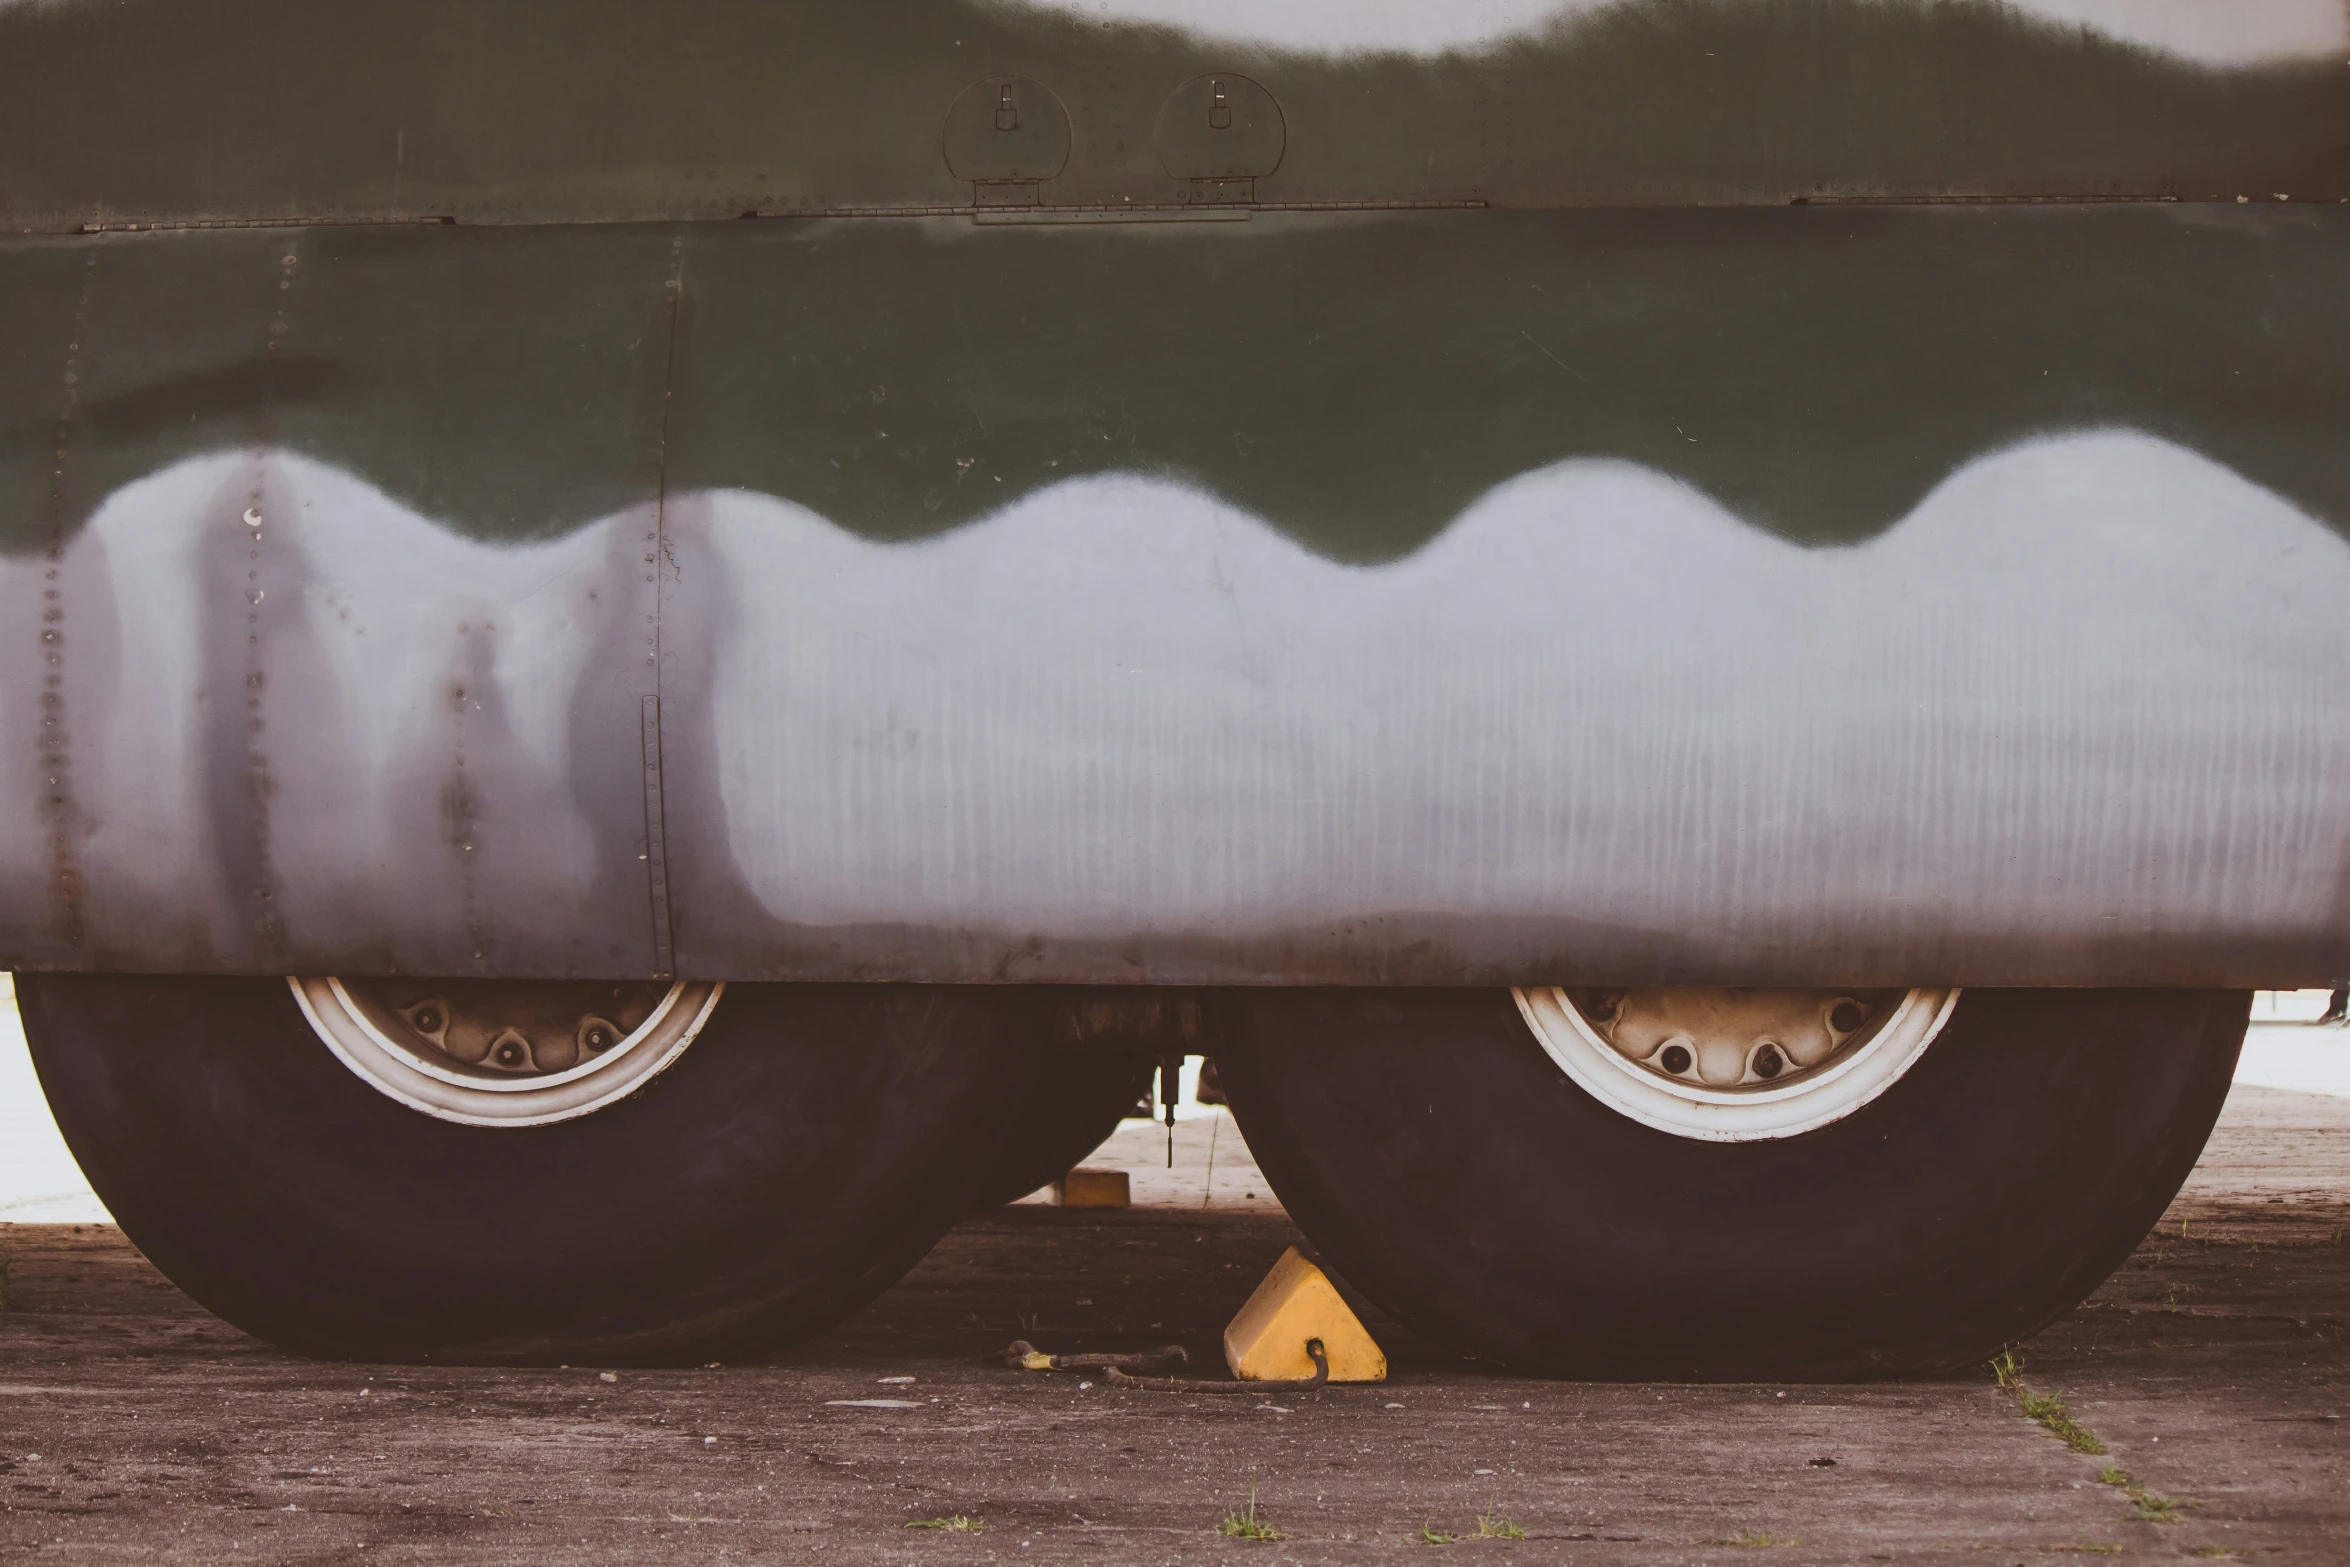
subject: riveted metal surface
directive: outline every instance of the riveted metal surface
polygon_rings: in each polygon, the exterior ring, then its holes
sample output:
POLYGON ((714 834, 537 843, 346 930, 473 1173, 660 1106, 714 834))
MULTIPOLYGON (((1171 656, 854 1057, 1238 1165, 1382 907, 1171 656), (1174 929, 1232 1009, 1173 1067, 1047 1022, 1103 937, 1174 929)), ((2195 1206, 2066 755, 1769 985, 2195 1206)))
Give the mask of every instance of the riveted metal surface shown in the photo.
POLYGON ((21 966, 237 971, 1219 983, 2282 984, 2350 969, 2350 654, 2337 605, 2350 595, 2350 215, 2350 72, 2303 49, 2232 54, 2184 32, 2054 29, 2014 8, 1816 0, 1598 6, 1452 43, 1268 31, 1204 44, 1183 19, 1036 7, 709 5, 690 26, 624 0, 391 8, 0 2, 0 225, 293 224, 0 242, 0 596, 28 631, 0 671, 10 767, 0 805, 0 957, 21 966), (1065 158, 950 168, 940 128, 972 84, 980 140, 1066 127, 1065 158), (828 210, 945 214, 921 221, 571 222, 828 210), (1165 162, 1169 103, 1212 145, 1165 162), (1290 209, 1451 202, 1419 216, 1290 209), (1188 195, 1229 221, 1159 223, 1188 195))
POLYGON ((615 232, 585 249, 517 230, 480 235, 488 249, 407 250, 393 231, 342 230, 151 235, 11 253, 8 277, 71 294, 56 319, 72 338, 42 377, 71 376, 67 414, 9 428, 9 477, 51 481, 52 498, 12 513, 5 593, 32 607, 63 662, 34 653, 32 614, 3 684, 19 770, 7 832, 17 962, 200 970, 308 967, 312 954, 366 952, 363 970, 649 974, 656 962, 647 880, 639 702, 654 691, 658 445, 675 260, 668 238, 615 232), (518 546, 487 572, 446 549, 435 525, 402 540, 376 482, 416 500, 449 482, 507 527, 518 546), (373 474, 345 508, 326 507, 275 463, 278 453, 337 446, 353 472, 373 474), (582 649, 549 685, 535 662, 564 647, 582 649), (480 465, 467 473, 457 430, 474 420, 480 465), (572 508, 604 521, 595 534, 577 532, 572 508), (121 519, 92 533, 94 511, 121 519))
MULTIPOLYGON (((2197 214, 2118 210, 1486 214, 1470 219, 1259 217, 1237 243, 1185 228, 979 233, 952 224, 148 234, 0 246, 0 265, 69 307, 71 454, 44 497, 40 422, 12 430, 12 601, 57 604, 64 653, 0 670, 21 764, 5 814, 6 955, 15 965, 640 976, 658 971, 664 877, 678 973, 696 977, 1836 984, 2317 981, 2345 966, 2345 497, 2344 219, 2234 209, 2197 214), (39 751, 48 670, 70 722, 39 751)), ((25 314, 19 340, 53 354, 51 318, 25 314)))

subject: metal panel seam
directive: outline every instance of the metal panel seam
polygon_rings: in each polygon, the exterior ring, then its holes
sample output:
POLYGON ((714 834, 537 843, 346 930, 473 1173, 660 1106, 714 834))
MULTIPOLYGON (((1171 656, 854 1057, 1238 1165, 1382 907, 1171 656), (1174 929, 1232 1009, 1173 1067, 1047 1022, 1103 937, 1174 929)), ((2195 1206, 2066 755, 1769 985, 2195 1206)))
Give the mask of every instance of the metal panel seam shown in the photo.
POLYGON ((661 610, 664 574, 673 568, 666 526, 670 411, 674 393, 677 342, 682 303, 683 236, 672 243, 673 268, 669 281, 668 339, 665 348, 656 483, 652 585, 652 693, 644 698, 642 709, 642 742, 644 747, 646 848, 650 913, 654 945, 654 978, 674 978, 674 943, 665 844, 659 693, 663 678, 661 610))

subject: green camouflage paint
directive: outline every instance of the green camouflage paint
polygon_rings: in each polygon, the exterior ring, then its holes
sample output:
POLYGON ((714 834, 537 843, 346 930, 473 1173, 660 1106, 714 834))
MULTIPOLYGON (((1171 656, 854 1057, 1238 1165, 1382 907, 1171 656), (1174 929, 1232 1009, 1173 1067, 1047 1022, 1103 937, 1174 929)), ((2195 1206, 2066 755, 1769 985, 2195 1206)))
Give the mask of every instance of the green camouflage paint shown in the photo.
POLYGON ((1057 479, 1115 468, 1182 476, 1244 506, 1324 555, 1368 561, 1409 553, 1493 484, 1565 456, 1621 456, 1684 478, 1755 523, 1812 544, 1871 537, 1963 459, 2034 432, 2104 425, 2140 427, 2227 463, 2342 529, 2350 524, 2350 212, 2192 207, 1810 209, 1253 217, 1249 223, 973 228, 966 218, 517 229, 367 227, 109 236, 0 244, 1 480, 8 552, 46 546, 54 479, 69 528, 119 486, 187 454, 266 439, 353 470, 424 513, 482 539, 558 533, 653 495, 665 469, 671 489, 742 487, 784 496, 871 538, 911 538, 946 530, 1057 479), (69 303, 97 259, 77 366, 72 454, 53 475, 69 303))

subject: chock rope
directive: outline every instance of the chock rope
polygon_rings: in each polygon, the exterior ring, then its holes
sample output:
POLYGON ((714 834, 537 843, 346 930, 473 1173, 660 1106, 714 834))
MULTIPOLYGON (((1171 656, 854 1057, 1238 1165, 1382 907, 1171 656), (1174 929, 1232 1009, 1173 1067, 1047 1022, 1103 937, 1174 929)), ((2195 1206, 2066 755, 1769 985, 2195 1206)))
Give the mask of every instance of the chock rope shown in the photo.
POLYGON ((1105 1369, 1105 1381, 1117 1386, 1151 1390, 1229 1394, 1260 1394, 1317 1391, 1329 1384, 1329 1365, 1322 1339, 1307 1340, 1306 1350, 1317 1370, 1311 1378, 1287 1380, 1220 1381, 1166 1377, 1135 1377, 1114 1366, 1105 1369))
POLYGON ((1308 1339, 1305 1349, 1317 1369, 1310 1379, 1227 1381, 1130 1374, 1129 1368, 1140 1369, 1186 1364, 1189 1357, 1180 1345, 1133 1354, 1050 1355, 1037 1350, 1025 1340, 1017 1340, 995 1356, 1011 1369, 1035 1371, 1099 1371, 1107 1384, 1141 1390, 1221 1394, 1263 1394, 1317 1391, 1329 1385, 1329 1363, 1322 1339, 1308 1339))
POLYGON ((1188 1354, 1181 1345, 1167 1345, 1158 1349, 1121 1355, 1102 1354, 1052 1355, 1036 1350, 1027 1340, 1016 1340, 993 1357, 1011 1369, 1034 1371, 1120 1371, 1126 1369, 1157 1369, 1188 1364, 1188 1354))

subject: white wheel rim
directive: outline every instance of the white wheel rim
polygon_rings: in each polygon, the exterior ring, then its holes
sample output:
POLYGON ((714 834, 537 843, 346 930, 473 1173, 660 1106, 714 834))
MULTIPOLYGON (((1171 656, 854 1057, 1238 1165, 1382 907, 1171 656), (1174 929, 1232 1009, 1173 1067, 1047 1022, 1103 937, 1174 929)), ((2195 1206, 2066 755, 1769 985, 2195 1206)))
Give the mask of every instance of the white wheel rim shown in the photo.
POLYGON ((586 1116, 633 1094, 673 1063, 699 1033, 723 994, 724 983, 673 983, 646 1019, 601 1053, 564 1070, 526 1075, 500 1075, 466 1070, 462 1064, 395 1037, 336 976, 288 978, 294 997, 317 1036, 354 1075, 388 1097, 416 1111, 459 1124, 484 1127, 527 1127, 586 1116))
POLYGON ((1883 1094, 1910 1069, 1939 1035, 1960 996, 1958 989, 1911 989, 1864 1039, 1783 1085, 1711 1087, 1670 1077, 1626 1056, 1592 1025, 1568 990, 1559 986, 1513 990, 1519 1010, 1541 1047, 1579 1088, 1628 1118, 1676 1136, 1707 1141, 1748 1141, 1789 1137, 1817 1129, 1853 1113, 1883 1094))

